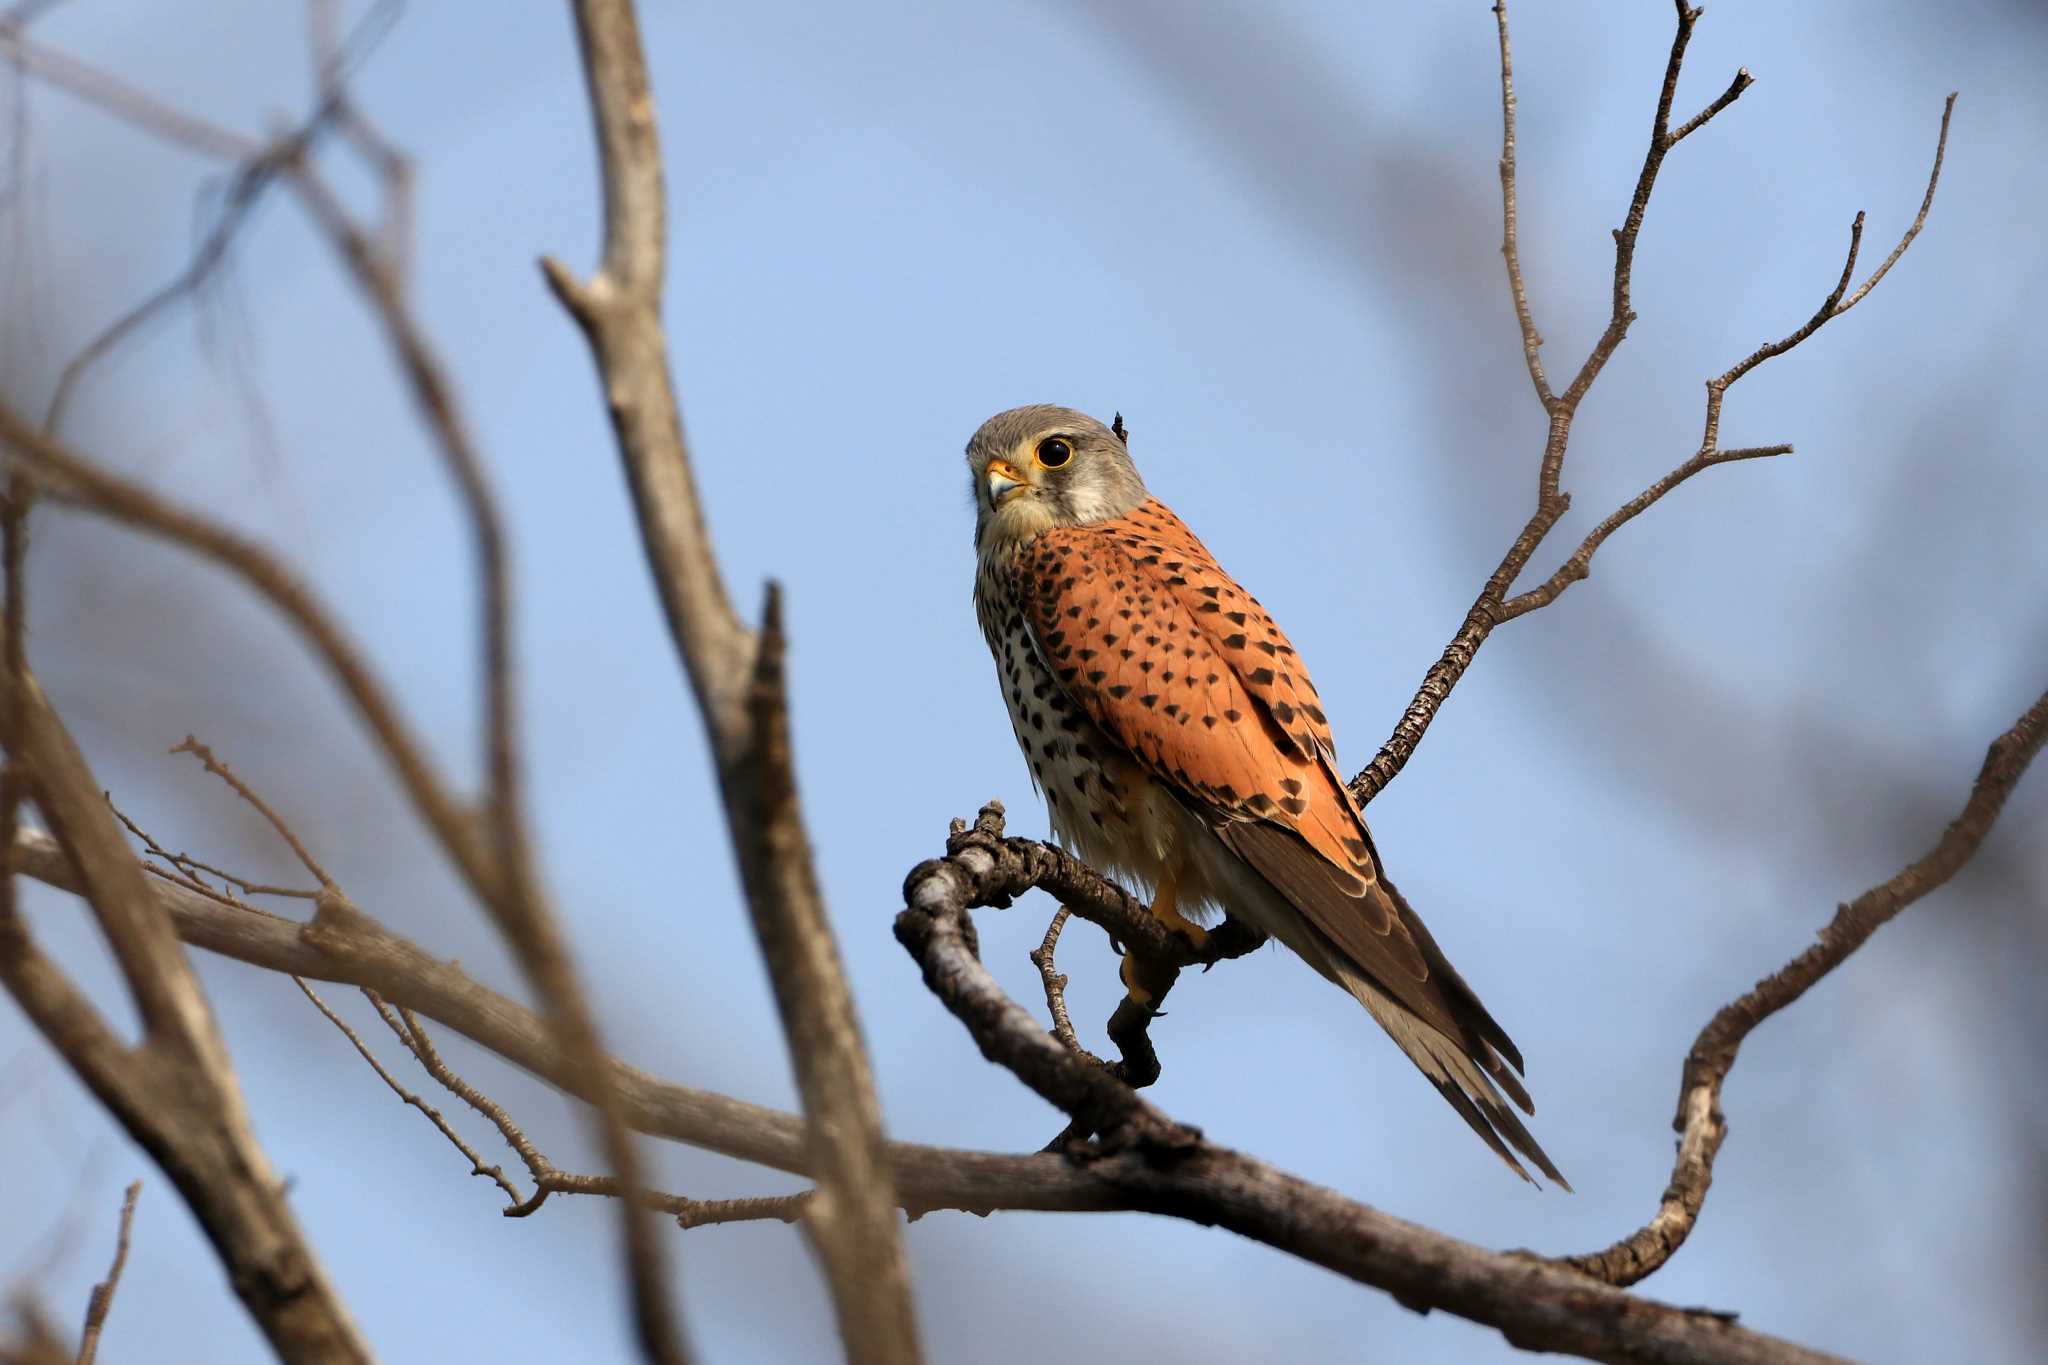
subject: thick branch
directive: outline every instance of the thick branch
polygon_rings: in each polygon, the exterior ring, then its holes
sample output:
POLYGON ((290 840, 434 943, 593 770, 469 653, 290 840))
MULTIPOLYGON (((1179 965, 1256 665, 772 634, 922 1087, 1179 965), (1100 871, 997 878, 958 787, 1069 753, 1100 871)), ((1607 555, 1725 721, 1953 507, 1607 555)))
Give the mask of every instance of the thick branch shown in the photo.
POLYGON ((1642 1228, 1601 1252, 1567 1258, 1564 1263, 1618 1285, 1633 1284, 1662 1266, 1688 1237, 1711 1184, 1714 1161, 1728 1130, 1719 1103, 1721 1088, 1744 1040, 1763 1021, 1788 1006, 1849 957, 1889 920, 1948 881, 1975 855, 2015 787, 2048 738, 2048 693, 2044 693, 2005 734, 1991 744, 1962 811, 1932 849, 1892 878, 1841 906, 1810 948, 1715 1015, 1697 1037, 1684 1064, 1675 1128, 1681 1135, 1677 1160, 1657 1214, 1642 1228))
POLYGON ((10 718, 9 765, 20 763, 82 893, 90 901, 144 1019, 145 1045, 132 1051, 115 1036, 95 1009, 36 945, 12 905, 12 871, 0 919, 0 978, 44 1036, 174 1183, 214 1245, 237 1295, 280 1356, 285 1360, 368 1361, 371 1355, 290 1212, 280 1181, 254 1136, 228 1056, 188 959, 159 911, 155 890, 130 852, 81 754, 29 675, 20 673, 6 678, 0 707, 10 718))
POLYGON ((1488 1251, 1382 1213, 1205 1140, 1198 1130, 1177 1122, 1055 1039, 1001 989, 981 963, 969 908, 1007 895, 1008 879, 985 839, 963 828, 950 840, 948 857, 921 865, 906 882, 906 909, 897 919, 896 936, 921 967, 926 984, 962 1022, 984 1054, 1104 1140, 1069 1148, 1070 1159, 1141 1209, 1229 1228, 1389 1292, 1411 1308, 1440 1308, 1496 1328, 1523 1349, 1567 1352, 1601 1360, 1808 1362, 1834 1359, 1736 1326, 1731 1315, 1674 1308, 1596 1284, 1569 1270, 1526 1256, 1488 1251))

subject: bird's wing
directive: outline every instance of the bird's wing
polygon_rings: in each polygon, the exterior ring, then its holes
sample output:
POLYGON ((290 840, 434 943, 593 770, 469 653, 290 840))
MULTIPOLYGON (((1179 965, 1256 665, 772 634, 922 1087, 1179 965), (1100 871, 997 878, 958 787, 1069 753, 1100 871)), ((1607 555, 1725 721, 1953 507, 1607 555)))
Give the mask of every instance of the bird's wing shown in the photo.
POLYGON ((1012 570, 1012 586, 1039 649, 1062 687, 1093 721, 1212 822, 1226 845, 1271 884, 1329 944, 1338 967, 1363 976, 1435 1033, 1419 1056, 1411 1028, 1373 1013, 1470 1123, 1475 1102, 1493 1122, 1473 1126, 1505 1158, 1495 1126, 1554 1178, 1564 1182, 1474 1066, 1498 1080, 1526 1111, 1529 1097, 1501 1059, 1521 1068, 1520 1053, 1441 954, 1416 916, 1384 884, 1369 832, 1335 768, 1328 721, 1297 653, 1264 609, 1222 569, 1190 530, 1154 499, 1124 517, 1091 526, 1050 530, 1032 540, 1012 570))

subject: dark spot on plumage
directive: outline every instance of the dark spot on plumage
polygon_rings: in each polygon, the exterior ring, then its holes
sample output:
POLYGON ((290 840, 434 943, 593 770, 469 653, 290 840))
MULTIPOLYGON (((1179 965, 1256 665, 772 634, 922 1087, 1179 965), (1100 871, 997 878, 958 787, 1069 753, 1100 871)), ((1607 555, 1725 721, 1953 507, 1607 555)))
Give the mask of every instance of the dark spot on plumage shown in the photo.
POLYGON ((1209 672, 1206 676, 1205 681, 1207 685, 1215 685, 1219 680, 1219 675, 1214 672, 1209 672))
POLYGON ((1071 684, 1079 672, 1078 666, 1071 666, 1057 669, 1060 680, 1064 683, 1071 684))
POLYGON ((1247 803, 1253 810, 1262 814, 1269 811, 1273 808, 1273 800, 1264 793, 1254 793, 1247 798, 1247 803))
POLYGON ((1156 554, 1150 554, 1137 558, 1135 562, 1142 566, 1151 566, 1156 565, 1159 561, 1159 556, 1156 554))
POLYGON ((1304 704, 1302 709, 1309 719, 1318 726, 1327 725, 1327 718, 1324 712, 1317 706, 1313 704, 1304 704))
POLYGON ((1139 665, 1142 672, 1150 673, 1155 665, 1151 659, 1141 660, 1139 665))
POLYGON ((1062 592, 1070 591, 1075 585, 1078 580, 1073 576, 1066 576, 1059 585, 1059 590, 1062 592))
POLYGON ((1078 619, 1082 613, 1082 609, 1078 604, 1067 608, 1065 615, 1070 619, 1078 619))
POLYGON ((1101 623, 1099 618, 1090 615, 1084 623, 1084 628, 1090 630, 1097 629, 1101 623))
POLYGON ((1197 590, 1200 594, 1213 600, 1218 597, 1220 591, 1220 587, 1216 585, 1204 585, 1197 590))
POLYGON ((1062 712, 1060 723, 1060 728, 1064 731, 1070 733, 1078 733, 1081 729, 1081 722, 1080 717, 1062 712))
POLYGON ((1154 693, 1147 693, 1140 697, 1141 704, 1148 708, 1152 708, 1156 704, 1159 699, 1158 694, 1154 693))
POLYGON ((1077 792, 1085 793, 1087 779, 1085 774, 1077 774, 1072 779, 1073 786, 1077 792))
POLYGON ((1361 839, 1345 838, 1342 842, 1347 852, 1354 858, 1362 862, 1368 859, 1370 852, 1368 844, 1361 839))
POLYGON ((1255 685, 1263 687, 1272 685, 1275 680, 1275 673, 1271 668, 1261 667, 1252 671, 1248 676, 1249 681, 1255 685))
POLYGON ((1099 684, 1103 680, 1106 674, 1103 670, 1092 670, 1086 674, 1089 684, 1099 684))
POLYGON ((1132 610, 1127 607, 1119 610, 1118 614, 1121 619, 1128 621, 1133 619, 1134 615, 1132 610))
POLYGON ((1091 810, 1090 813, 1091 817, 1098 828, 1106 828, 1103 816, 1098 812, 1091 810))
POLYGON ((1276 654, 1276 646, 1269 640, 1257 641, 1255 646, 1270 656, 1276 654))
POLYGON ((1170 716, 1177 716, 1181 709, 1177 703, 1168 703, 1163 709, 1164 713, 1170 716))
POLYGON ((1217 723, 1217 717, 1213 715, 1204 715, 1202 718, 1206 728, 1213 728, 1217 723))
POLYGON ((1073 652, 1073 646, 1069 645, 1063 645, 1054 652, 1054 657, 1062 661, 1070 657, 1073 652))
POLYGON ((1220 609, 1215 601, 1208 601, 1200 604, 1197 608, 1198 613, 1208 614, 1218 612, 1220 609))
POLYGON ((1073 749, 1076 757, 1084 761, 1094 760, 1095 753, 1092 747, 1084 741, 1076 744, 1073 749))
POLYGON ((1161 670, 1161 680, 1164 682, 1170 682, 1174 679, 1175 675, 1174 671, 1170 669, 1161 670))
POLYGON ((1118 578, 1113 581, 1112 590, 1117 592, 1121 592, 1127 587, 1127 580, 1122 578, 1118 578))
POLYGON ((1078 651, 1080 657, 1084 662, 1093 659, 1097 653, 1096 649, 1088 648, 1083 648, 1078 651))
POLYGON ((1292 687, 1295 683, 1295 679, 1290 673, 1283 670, 1278 675, 1281 681, 1292 687))
POLYGON ((1232 786, 1227 784, 1220 784, 1213 789, 1218 797, 1228 803, 1235 804, 1238 800, 1238 794, 1232 786))
POLYGON ((1119 635, 1113 632, 1105 632, 1102 637, 1102 643, 1106 646, 1114 646, 1119 638, 1119 635))
POLYGON ((1195 658, 1195 651, 1190 647, 1184 647, 1182 652, 1184 659, 1191 660, 1195 658))
POLYGON ((1041 682, 1032 687, 1032 696, 1037 700, 1044 701, 1052 685, 1048 682, 1041 682))
POLYGON ((1241 611, 1233 610, 1224 614, 1234 624, 1241 626, 1245 624, 1247 619, 1246 614, 1241 611))
POLYGON ((1156 634, 1149 633, 1144 637, 1146 646, 1156 648, 1160 643, 1160 637, 1156 634))
POLYGON ((1118 684, 1110 687, 1108 691, 1112 698, 1119 700, 1123 699, 1131 690, 1130 685, 1118 684))
POLYGON ((1224 713, 1224 719, 1230 723, 1235 724, 1239 722, 1242 718, 1242 713, 1238 710, 1234 708, 1228 708, 1224 713))
POLYGON ((1187 585, 1187 580, 1183 575, 1176 574, 1167 578, 1166 582, 1168 586, 1177 588, 1182 587, 1187 585))
POLYGON ((1242 650, 1246 644, 1246 637, 1240 633, 1227 635, 1222 642, 1225 648, 1231 650, 1242 650))
POLYGON ((1119 654, 1123 660, 1127 661, 1134 657, 1135 651, 1127 647, 1119 650, 1119 654))
POLYGON ((1305 813, 1308 808, 1308 803, 1304 800, 1294 797, 1282 798, 1279 804, 1283 810, 1292 815, 1299 816, 1305 813))
POLYGON ((1185 563, 1176 560, 1165 563, 1164 567, 1170 572, 1177 573, 1183 569, 1185 563))
POLYGON ((1283 726, 1290 724, 1294 718, 1295 710, 1292 705, 1284 701, 1275 701, 1272 705, 1271 709, 1274 716, 1283 726))
POLYGON ((1283 777, 1279 784, 1288 794, 1298 796, 1303 791, 1303 784, 1299 779, 1292 777, 1283 777))
POLYGON ((1055 756, 1058 750, 1058 740, 1047 740, 1041 747, 1041 754, 1046 758, 1051 758, 1055 756))
POLYGON ((1065 642, 1064 630, 1054 629, 1046 634, 1046 643, 1048 648, 1056 648, 1065 642))

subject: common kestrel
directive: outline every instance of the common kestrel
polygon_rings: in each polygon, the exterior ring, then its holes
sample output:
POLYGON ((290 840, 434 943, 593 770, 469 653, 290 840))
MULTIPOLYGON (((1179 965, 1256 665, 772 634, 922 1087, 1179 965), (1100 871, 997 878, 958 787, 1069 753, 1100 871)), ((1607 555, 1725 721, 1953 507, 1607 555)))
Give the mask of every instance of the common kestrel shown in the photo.
POLYGON ((1079 411, 1039 404, 997 414, 967 444, 977 520, 976 608, 1033 781, 1048 801, 1054 834, 1096 867, 1152 887, 1154 915, 1199 941, 1204 931, 1180 912, 1215 907, 1266 932, 1355 997, 1489 1147, 1527 1180, 1516 1151, 1564 1188, 1570 1187, 1502 1096, 1533 1115, 1518 1050, 1385 877, 1369 831, 1337 768, 1329 724, 1301 659, 1256 599, 1239 586, 1171 510, 1149 495, 1120 435, 1079 411))

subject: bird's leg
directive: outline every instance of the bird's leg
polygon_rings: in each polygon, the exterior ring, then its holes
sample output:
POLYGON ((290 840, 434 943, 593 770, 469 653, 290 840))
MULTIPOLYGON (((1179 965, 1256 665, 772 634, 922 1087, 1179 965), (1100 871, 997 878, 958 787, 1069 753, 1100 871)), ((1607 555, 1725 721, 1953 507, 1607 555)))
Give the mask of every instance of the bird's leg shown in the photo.
MULTIPOLYGON (((1180 876, 1178 867, 1170 864, 1162 874, 1150 911, 1171 932, 1178 933, 1199 949, 1207 943, 1208 931, 1180 914, 1177 907, 1180 876)), ((1120 975, 1129 997, 1139 1005, 1150 1005, 1170 987, 1177 970, 1168 966, 1162 981, 1156 968, 1150 971, 1135 950, 1125 954, 1120 970, 1120 975)))
POLYGON ((1208 930, 1180 914, 1178 908, 1179 870, 1177 866, 1168 868, 1162 878, 1150 910, 1169 930, 1180 933, 1199 948, 1205 945, 1208 937, 1208 930))

